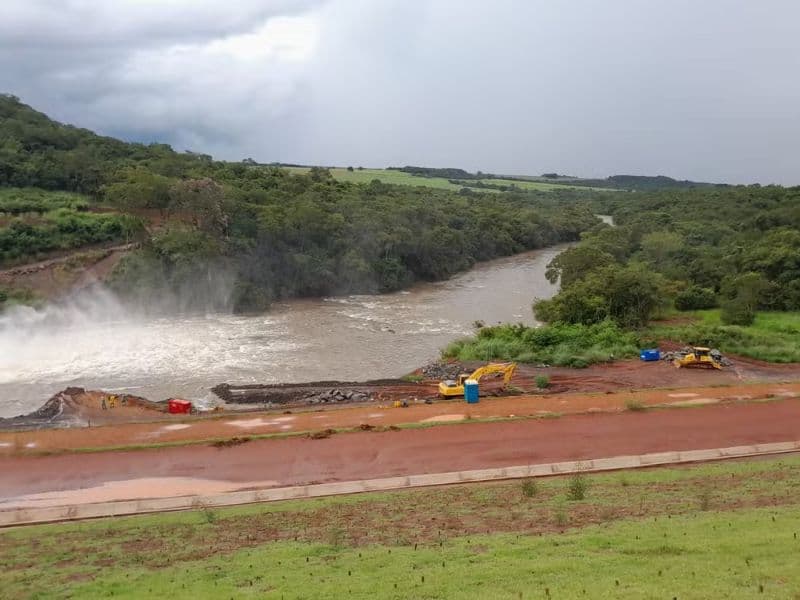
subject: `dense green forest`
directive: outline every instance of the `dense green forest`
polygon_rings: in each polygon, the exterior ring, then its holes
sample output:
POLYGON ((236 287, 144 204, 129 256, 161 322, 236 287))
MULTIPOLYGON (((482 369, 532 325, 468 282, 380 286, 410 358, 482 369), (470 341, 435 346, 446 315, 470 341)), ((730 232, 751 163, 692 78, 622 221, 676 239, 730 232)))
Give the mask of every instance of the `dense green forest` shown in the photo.
POLYGON ((589 193, 566 190, 555 195, 528 193, 504 194, 459 193, 447 190, 390 185, 375 181, 359 184, 336 181, 325 168, 313 168, 302 174, 248 161, 236 163, 215 161, 203 154, 174 152, 168 145, 128 143, 55 122, 10 96, 0 96, 0 260, 7 266, 85 245, 141 240, 141 248, 128 256, 117 266, 108 283, 124 298, 148 304, 153 297, 179 296, 183 308, 207 308, 210 299, 231 301, 236 310, 258 310, 276 298, 397 290, 418 280, 443 279, 479 261, 574 239, 598 222, 585 199, 589 193))
POLYGON ((599 225, 583 233, 580 243, 560 254, 548 265, 547 278, 562 285, 556 297, 534 303, 536 317, 552 324, 547 334, 524 327, 502 326, 483 329, 474 339, 451 345, 445 355, 459 358, 549 360, 559 364, 588 363, 635 354, 636 344, 649 345, 666 338, 688 343, 713 345, 729 351, 773 361, 800 361, 800 322, 792 311, 800 311, 800 187, 712 186, 697 188, 595 196, 593 204, 597 213, 614 215, 615 226, 599 225), (578 351, 575 338, 584 336, 578 351), (637 332, 634 344, 629 332, 637 332))
POLYGON ((581 244, 556 258, 550 267, 549 277, 562 281, 562 291, 554 300, 540 303, 536 307, 547 320, 588 323, 610 317, 625 325, 643 325, 664 303, 673 303, 678 310, 700 309, 720 306, 723 310, 723 321, 729 324, 751 324, 757 310, 800 310, 800 187, 739 187, 705 188, 611 196, 595 200, 597 208, 615 217, 617 227, 602 226, 584 234, 581 244))

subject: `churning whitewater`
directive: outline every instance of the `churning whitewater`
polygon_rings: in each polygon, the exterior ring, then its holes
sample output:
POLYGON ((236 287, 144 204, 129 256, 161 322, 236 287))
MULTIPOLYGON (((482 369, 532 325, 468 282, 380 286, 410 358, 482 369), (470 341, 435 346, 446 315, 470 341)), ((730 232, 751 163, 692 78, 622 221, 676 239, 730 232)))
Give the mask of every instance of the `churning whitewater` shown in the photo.
POLYGON ((89 298, 78 298, 63 306, 49 306, 42 310, 16 309, 0 318, 0 416, 12 416, 34 410, 55 392, 71 385, 130 393, 158 400, 171 396, 185 397, 202 403, 214 400, 210 388, 219 383, 297 382, 329 379, 350 380, 399 376, 435 358, 443 345, 472 331, 474 321, 534 323, 530 300, 550 297, 558 290, 544 276, 546 264, 565 247, 559 246, 484 263, 447 281, 418 285, 406 291, 383 295, 362 295, 280 303, 261 316, 215 314, 162 318, 130 316, 109 293, 97 292, 89 298))

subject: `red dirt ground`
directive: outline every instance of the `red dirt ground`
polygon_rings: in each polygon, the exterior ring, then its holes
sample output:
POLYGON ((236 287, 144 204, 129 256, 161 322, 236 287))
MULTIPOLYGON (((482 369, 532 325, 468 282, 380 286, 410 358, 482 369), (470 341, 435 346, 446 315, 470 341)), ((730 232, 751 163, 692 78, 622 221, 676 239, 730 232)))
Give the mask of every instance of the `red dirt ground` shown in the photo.
MULTIPOLYGON (((331 428, 335 429, 352 428, 367 424, 375 427, 436 421, 456 421, 468 418, 477 419, 519 417, 542 417, 552 413, 568 414, 625 410, 627 403, 634 402, 644 405, 671 404, 705 404, 733 400, 748 400, 771 397, 800 397, 800 383, 761 383, 710 387, 695 387, 588 394, 557 394, 512 396, 482 399, 479 404, 469 405, 461 401, 437 402, 433 404, 414 404, 407 408, 392 408, 388 405, 349 406, 321 411, 308 411, 285 414, 281 411, 224 414, 214 419, 199 419, 150 411, 152 418, 161 422, 110 424, 88 428, 51 429, 0 433, 0 456, 24 453, 57 451, 81 448, 96 448, 226 438, 259 434, 293 433, 331 428)), ((116 411, 128 418, 138 418, 145 409, 137 406, 120 407, 103 412, 99 408, 99 397, 90 396, 95 404, 91 423, 116 411)), ((717 374, 711 371, 693 371, 689 374, 698 382, 705 382, 717 374)))
MULTIPOLYGON (((85 488, 111 482, 158 478, 195 478, 237 483, 241 489, 269 481, 278 486, 541 463, 663 451, 711 448, 800 439, 800 402, 791 398, 762 403, 730 403, 686 409, 567 416, 559 419, 526 420, 392 431, 340 434, 321 440, 299 438, 260 440, 222 449, 206 446, 164 448, 143 452, 107 452, 79 455, 16 456, 0 458, 0 498, 6 500, 23 495, 85 488)), ((153 488, 133 493, 127 488, 125 498, 141 497, 138 493, 153 495, 153 488)))

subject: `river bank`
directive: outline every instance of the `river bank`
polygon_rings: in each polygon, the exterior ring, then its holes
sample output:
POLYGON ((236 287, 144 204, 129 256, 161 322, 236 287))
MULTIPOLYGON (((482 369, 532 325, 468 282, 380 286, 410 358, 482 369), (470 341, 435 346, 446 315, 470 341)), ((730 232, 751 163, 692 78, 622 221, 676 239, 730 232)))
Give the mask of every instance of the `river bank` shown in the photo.
POLYGON ((6 316, 0 327, 0 353, 6 358, 0 366, 0 418, 32 412, 58 391, 73 386, 158 399, 176 396, 191 399, 202 406, 214 404, 216 398, 209 389, 222 382, 246 384, 332 380, 362 381, 366 379, 397 378, 438 357, 440 349, 454 339, 472 333, 474 321, 535 323, 530 306, 533 297, 550 298, 558 289, 543 277, 547 263, 568 245, 562 245, 483 263, 446 281, 418 285, 400 293, 299 300, 282 303, 263 315, 251 316, 216 314, 146 320, 129 315, 110 298, 99 296, 82 305, 42 311, 29 311, 10 322, 6 316))
MULTIPOLYGON (((436 404, 446 406, 461 405, 460 401, 445 401, 438 396, 438 381, 456 377, 460 373, 470 373, 484 362, 437 362, 418 369, 405 378, 355 381, 316 381, 290 384, 284 383, 242 385, 222 383, 212 388, 219 403, 213 408, 196 407, 192 415, 169 414, 167 399, 115 394, 105 390, 87 390, 75 387, 58 392, 36 410, 24 415, 0 419, 0 432, 51 429, 76 429, 89 433, 93 428, 141 423, 177 423, 175 431, 190 428, 182 423, 208 419, 229 418, 250 414, 256 424, 286 425, 286 414, 318 413, 323 420, 332 411, 361 407, 368 411, 436 404)), ((638 360, 621 360, 580 369, 519 364, 508 387, 501 378, 487 376, 481 380, 481 397, 491 404, 503 397, 510 401, 528 396, 536 397, 541 407, 558 408, 562 395, 628 393, 636 400, 649 390, 691 390, 699 386, 723 386, 788 383, 800 380, 800 364, 771 364, 735 356, 730 367, 723 370, 705 370, 677 369, 668 361, 646 363, 638 360), (545 388, 540 387, 541 377, 548 381, 545 388)), ((692 398, 698 394, 677 394, 677 397, 692 398)))

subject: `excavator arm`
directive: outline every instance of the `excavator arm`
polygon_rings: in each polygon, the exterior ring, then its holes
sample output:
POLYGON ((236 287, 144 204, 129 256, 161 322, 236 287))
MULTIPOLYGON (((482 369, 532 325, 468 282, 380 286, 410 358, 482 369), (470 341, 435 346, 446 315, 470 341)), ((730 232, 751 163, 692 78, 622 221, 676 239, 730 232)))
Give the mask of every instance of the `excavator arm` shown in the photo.
POLYGON ((496 373, 504 373, 504 383, 508 384, 512 377, 517 363, 493 363, 479 368, 472 373, 468 378, 478 381, 485 375, 496 373))
POLYGON ((469 375, 463 375, 459 376, 458 381, 442 381, 439 385, 440 396, 449 397, 463 396, 464 392, 464 382, 469 379, 478 381, 486 375, 497 373, 503 373, 504 386, 509 384, 516 368, 516 363, 495 363, 482 366, 469 375))

